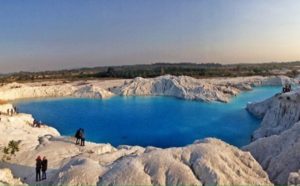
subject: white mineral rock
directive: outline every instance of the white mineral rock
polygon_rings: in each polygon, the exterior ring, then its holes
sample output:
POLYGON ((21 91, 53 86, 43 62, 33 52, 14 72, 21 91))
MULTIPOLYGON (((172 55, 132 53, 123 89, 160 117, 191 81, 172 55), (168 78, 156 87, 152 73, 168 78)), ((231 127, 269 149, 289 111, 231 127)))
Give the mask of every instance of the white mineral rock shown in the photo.
POLYGON ((11 170, 10 170, 6 168, 4 169, 0 169, 0 185, 26 185, 19 180, 21 179, 15 178, 13 176, 11 170))
POLYGON ((184 99, 207 101, 213 101, 228 102, 232 96, 236 95, 242 91, 251 90, 253 86, 272 85, 281 85, 288 82, 292 83, 295 81, 285 76, 278 76, 264 77, 258 76, 248 77, 226 78, 198 79, 186 76, 176 76, 167 75, 154 78, 141 78, 139 77, 132 80, 113 80, 99 81, 95 80, 91 81, 65 82, 53 81, 55 82, 47 82, 27 83, 23 84, 17 83, 11 83, 0 87, 0 98, 3 100, 12 100, 30 98, 64 97, 75 97, 98 98, 108 98, 116 94, 117 95, 129 96, 133 95, 138 96, 171 96, 184 99))
POLYGON ((299 163, 300 155, 300 122, 294 124, 291 128, 283 132, 279 135, 273 135, 269 137, 263 138, 258 139, 242 149, 252 152, 251 153, 255 158, 261 165, 265 171, 267 171, 271 181, 276 184, 287 184, 289 176, 291 172, 297 172, 300 168, 300 161, 299 163))
POLYGON ((262 77, 258 76, 250 77, 230 78, 217 79, 196 79, 191 77, 185 76, 176 76, 166 75, 155 78, 136 78, 126 83, 122 86, 117 87, 111 90, 116 94, 119 95, 129 96, 127 95, 142 96, 171 96, 179 98, 186 99, 206 101, 215 101, 228 102, 232 96, 237 94, 241 91, 246 90, 250 90, 251 86, 272 85, 280 85, 284 84, 288 82, 294 82, 290 78, 283 76, 262 77))
POLYGON ((119 185, 190 185, 254 185, 261 185, 270 184, 268 177, 257 162, 252 157, 249 153, 240 151, 240 150, 221 141, 216 139, 206 139, 202 141, 182 148, 177 148, 159 149, 150 151, 137 156, 131 156, 125 157, 114 163, 112 165, 100 178, 98 185, 108 185, 112 184, 119 185))
POLYGON ((300 169, 300 165, 299 161, 300 157, 300 104, 300 94, 299 89, 288 93, 280 93, 262 102, 249 104, 247 107, 250 112, 263 119, 260 127, 255 131, 253 136, 255 141, 245 147, 244 150, 250 151, 257 161, 262 165, 263 169, 267 171, 272 182, 276 184, 292 184, 299 183, 296 172, 300 169))
POLYGON ((292 127, 296 122, 300 120, 300 93, 297 91, 293 91, 291 92, 282 94, 280 93, 264 101, 257 103, 252 103, 247 105, 247 109, 253 114, 258 117, 263 118, 261 125, 258 129, 254 132, 253 137, 254 140, 262 137, 266 137, 271 135, 278 134, 292 127))
POLYGON ((288 181, 288 185, 299 185, 300 183, 300 170, 297 172, 293 172, 289 174, 288 181))

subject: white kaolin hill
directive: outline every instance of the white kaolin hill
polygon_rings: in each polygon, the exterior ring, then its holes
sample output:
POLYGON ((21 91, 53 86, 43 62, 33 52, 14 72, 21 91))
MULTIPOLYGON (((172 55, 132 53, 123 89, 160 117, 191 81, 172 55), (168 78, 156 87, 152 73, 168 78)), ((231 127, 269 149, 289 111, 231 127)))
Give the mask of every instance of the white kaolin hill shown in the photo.
POLYGON ((231 78, 197 79, 186 76, 176 76, 166 75, 155 78, 136 78, 132 80, 83 81, 75 82, 60 82, 60 81, 36 83, 25 83, 27 84, 13 83, 0 87, 0 98, 3 100, 12 100, 28 98, 62 97, 74 97, 97 98, 107 98, 114 95, 133 96, 171 96, 183 99, 206 101, 213 101, 228 102, 232 96, 236 95, 242 91, 251 90, 253 86, 270 85, 280 85, 294 81, 284 76, 260 77, 261 76, 247 77, 231 78))
POLYGON ((260 128, 255 131, 253 136, 255 141, 245 147, 244 150, 248 150, 262 166, 267 172, 272 182, 276 184, 285 184, 289 183, 294 184, 300 184, 298 170, 300 170, 300 127, 300 94, 298 90, 287 93, 278 94, 271 98, 259 103, 248 104, 248 110, 256 116, 263 118, 260 128))
MULTIPOLYGON (((299 163, 300 155, 300 124, 299 122, 295 124, 294 123, 293 127, 283 132, 279 135, 274 135, 264 138, 259 139, 253 142, 249 145, 243 148, 245 150, 250 151, 255 158, 261 165, 265 171, 267 171, 271 181, 276 184, 287 184, 289 179, 290 174, 294 172, 298 172, 300 169, 300 161, 299 163)), ((296 183, 299 184, 300 182, 296 183)))
POLYGON ((181 148, 158 149, 143 153, 137 156, 128 156, 114 163, 99 179, 98 185, 108 185, 112 184, 121 185, 205 185, 261 185, 270 184, 268 177, 257 162, 252 157, 249 153, 240 151, 240 150, 219 140, 213 139, 205 139, 194 144, 181 148))
POLYGON ((253 136, 254 140, 262 137, 266 137, 271 135, 278 134, 292 127, 296 122, 300 120, 300 94, 297 90, 292 92, 286 93, 283 94, 279 93, 273 97, 266 100, 262 102, 248 104, 247 107, 248 111, 258 117, 263 118, 260 129, 256 130, 253 136))
POLYGON ((173 76, 167 75, 154 78, 150 78, 146 79, 142 78, 136 78, 132 80, 127 82, 123 85, 112 89, 113 92, 118 95, 133 96, 171 96, 184 99, 207 101, 213 101, 228 102, 232 96, 237 95, 241 91, 247 90, 251 90, 253 86, 270 85, 282 85, 288 82, 294 82, 288 78, 283 76, 273 77, 261 77, 257 76, 253 77, 228 78, 218 79, 196 79, 191 77, 185 76, 173 76))

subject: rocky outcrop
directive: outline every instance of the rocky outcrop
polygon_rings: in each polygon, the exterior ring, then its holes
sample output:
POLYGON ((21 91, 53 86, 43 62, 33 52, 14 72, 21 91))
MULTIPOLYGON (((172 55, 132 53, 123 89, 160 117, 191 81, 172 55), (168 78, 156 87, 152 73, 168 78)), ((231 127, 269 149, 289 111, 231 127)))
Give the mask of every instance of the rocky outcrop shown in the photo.
POLYGON ((253 135, 253 140, 263 137, 267 137, 275 134, 279 134, 284 131, 292 127, 296 122, 300 120, 300 94, 297 90, 292 92, 282 94, 280 93, 271 98, 268 99, 262 102, 256 103, 251 103, 247 105, 248 111, 258 117, 263 118, 261 124, 260 128, 255 131, 253 135))
POLYGON ((55 177, 52 183, 54 185, 96 185, 98 181, 98 177, 101 173, 103 170, 102 166, 96 161, 92 160, 93 159, 76 157, 72 158, 69 162, 64 165, 63 166, 54 177, 55 177))
POLYGON ((300 170, 297 172, 293 172, 289 174, 288 181, 288 185, 299 185, 300 183, 300 170))
POLYGON ((170 96, 185 99, 207 101, 213 101, 228 102, 232 96, 238 94, 240 91, 249 90, 254 86, 271 85, 280 85, 284 84, 288 82, 294 82, 291 79, 283 76, 265 77, 261 77, 257 76, 253 77, 235 78, 213 79, 196 79, 191 77, 185 76, 173 76, 168 75, 155 78, 150 78, 146 79, 142 78, 136 78, 128 82, 121 86, 112 89, 113 92, 118 95, 131 96, 170 96))
POLYGON ((22 183, 20 179, 18 178, 14 178, 10 169, 4 168, 6 169, 0 169, 0 185, 4 185, 2 186, 9 185, 7 186, 12 185, 27 185, 23 183, 22 183))
POLYGON ((197 79, 186 76, 176 76, 167 75, 154 78, 136 78, 132 80, 117 80, 95 81, 61 82, 60 81, 48 82, 26 83, 27 84, 11 83, 0 87, 0 98, 3 100, 12 100, 28 98, 61 97, 74 97, 97 98, 107 98, 114 95, 133 96, 171 96, 183 99, 206 101, 213 101, 228 102, 232 96, 246 90, 251 90, 253 86, 270 85, 281 85, 287 82, 293 82, 293 80, 283 76, 261 77, 260 76, 246 77, 231 78, 197 79))
POLYGON ((218 101, 227 102, 230 96, 237 94, 239 92, 238 89, 226 89, 226 87, 218 87, 220 88, 214 86, 187 76, 179 76, 181 77, 171 76, 167 75, 152 79, 136 78, 133 80, 120 87, 118 87, 112 90, 115 94, 126 96, 132 96, 130 95, 139 96, 170 96, 185 99, 189 99, 205 101, 218 101))
POLYGON ((297 83, 297 81, 286 76, 269 76, 271 77, 266 77, 262 80, 260 85, 263 86, 275 86, 289 84, 293 84, 297 83))
MULTIPOLYGON (((111 149, 111 152, 96 155, 86 150, 82 151, 79 155, 71 156, 62 162, 62 165, 56 169, 51 184, 58 185, 72 184, 73 185, 106 185, 204 185, 202 184, 213 185, 219 184, 226 185, 235 185, 239 184, 246 185, 250 184, 261 185, 269 185, 271 184, 266 173, 262 170, 260 166, 249 153, 242 151, 219 140, 210 138, 182 148, 175 148, 161 149, 155 148, 145 149, 141 147, 123 147, 116 149, 111 149)), ((78 147, 68 145, 68 148, 76 148, 78 147)), ((87 148, 90 148, 88 144, 87 148)))
POLYGON ((16 141, 21 141, 20 148, 22 150, 29 150, 35 148, 38 144, 38 137, 43 136, 47 134, 54 136, 59 136, 59 132, 55 129, 54 128, 43 125, 39 128, 35 127, 33 127, 33 122, 34 120, 32 116, 28 114, 16 114, 18 115, 8 116, 1 115, 0 128, 1 133, 0 138, 0 147, 3 147, 7 145, 9 141, 13 140, 16 141), (2 135, 5 134, 7 135, 2 135))
POLYGON ((133 156, 125 157, 118 161, 113 163, 111 167, 102 175, 100 177, 98 185, 108 185, 112 184, 117 185, 239 185, 248 185, 252 184, 259 185, 266 185, 271 184, 268 179, 268 177, 257 162, 252 157, 249 153, 240 151, 240 150, 221 141, 216 139, 206 139, 195 144, 180 148, 158 149, 146 152, 138 156, 133 156))
POLYGON ((113 93, 100 87, 92 86, 94 85, 88 85, 90 86, 85 86, 81 87, 72 93, 71 95, 75 97, 86 98, 106 98, 110 97, 114 95, 113 93))
POLYGON ((253 142, 249 145, 243 148, 243 150, 250 151, 255 158, 261 165, 265 171, 267 171, 271 181, 276 184, 287 184, 291 172, 297 172, 300 168, 300 161, 299 163, 300 155, 300 122, 294 124, 291 128, 283 132, 279 135, 273 135, 269 137, 259 139, 253 142))
POLYGON ((262 102, 249 104, 246 108, 256 116, 263 118, 260 128, 255 131, 253 136, 255 141, 243 148, 245 150, 249 151, 267 172, 272 182, 279 184, 285 184, 289 183, 293 184, 298 182, 297 172, 300 168, 299 157, 300 159, 300 107, 300 94, 298 90, 287 93, 278 94, 262 102))

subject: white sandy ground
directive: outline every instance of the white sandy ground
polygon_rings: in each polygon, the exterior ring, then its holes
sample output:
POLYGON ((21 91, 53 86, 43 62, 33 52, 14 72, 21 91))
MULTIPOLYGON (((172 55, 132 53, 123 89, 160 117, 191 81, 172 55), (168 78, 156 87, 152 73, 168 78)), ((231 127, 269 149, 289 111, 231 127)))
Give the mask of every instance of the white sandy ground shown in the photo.
MULTIPOLYGON (((123 146, 116 148, 108 144, 99 144, 87 142, 85 147, 75 146, 73 138, 60 136, 56 129, 44 125, 40 128, 32 127, 33 119, 31 115, 21 113, 11 116, 1 115, 0 128, 0 157, 4 156, 2 149, 11 140, 21 140, 20 151, 8 161, 0 163, 0 168, 9 168, 16 178, 20 178, 23 183, 35 184, 35 159, 38 155, 47 156, 49 162, 48 179, 41 183, 52 185, 62 185, 66 184, 77 185, 108 185, 112 184, 119 185, 148 185, 152 184, 171 185, 206 185, 210 184, 233 185, 271 185, 268 176, 250 153, 240 150, 217 139, 209 138, 184 147, 161 149, 153 147, 123 146)), ((64 82, 51 82, 20 84, 14 83, 0 87, 0 100, 9 100, 40 97, 81 97, 106 98, 115 94, 120 95, 158 95, 173 96, 184 99, 192 99, 206 101, 221 101, 226 102, 234 95, 243 90, 250 90, 252 86, 269 85, 280 85, 294 80, 284 77, 255 77, 211 79, 200 80, 184 76, 177 77, 173 76, 163 76, 157 78, 149 79, 137 78, 132 80, 90 81, 68 83, 64 82)), ((258 140, 244 148, 251 151, 256 159, 267 170, 273 182, 278 180, 273 177, 271 170, 260 160, 269 157, 273 158, 272 153, 265 156, 263 152, 255 153, 261 144, 258 140)), ((6 169, 0 169, 0 183, 15 184, 16 179, 11 177, 6 169)), ((6 112, 7 108, 13 108, 10 104, 0 105, 0 111, 6 112)), ((293 171, 293 180, 297 180, 297 168, 289 169, 285 172, 293 171)), ((262 118, 270 107, 266 109, 255 109, 265 111, 259 114, 262 118)), ((281 181, 287 183, 286 173, 281 181)), ((276 148, 275 144, 270 147, 276 148)), ((285 146, 277 150, 282 150, 285 146)))

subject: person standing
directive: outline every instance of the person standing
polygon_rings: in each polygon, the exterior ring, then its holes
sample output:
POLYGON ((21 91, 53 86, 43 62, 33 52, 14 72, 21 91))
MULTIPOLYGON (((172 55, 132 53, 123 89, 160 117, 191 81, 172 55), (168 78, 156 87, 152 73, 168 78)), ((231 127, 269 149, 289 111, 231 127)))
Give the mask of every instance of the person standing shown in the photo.
POLYGON ((14 111, 16 115, 18 113, 17 108, 18 107, 14 106, 14 111))
POLYGON ((81 145, 81 146, 85 146, 85 138, 84 129, 81 129, 80 133, 81 145))
POLYGON ((46 178, 46 174, 48 163, 48 161, 46 157, 44 155, 42 162, 42 180, 45 180, 46 178))
POLYGON ((36 160, 36 179, 37 183, 39 181, 41 181, 41 175, 42 161, 40 156, 38 156, 36 160))
POLYGON ((78 143, 79 145, 80 135, 81 128, 77 130, 75 134, 76 142, 75 144, 77 145, 78 143))

